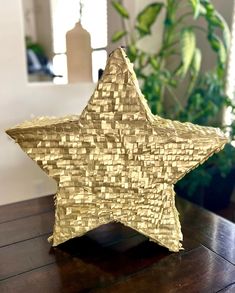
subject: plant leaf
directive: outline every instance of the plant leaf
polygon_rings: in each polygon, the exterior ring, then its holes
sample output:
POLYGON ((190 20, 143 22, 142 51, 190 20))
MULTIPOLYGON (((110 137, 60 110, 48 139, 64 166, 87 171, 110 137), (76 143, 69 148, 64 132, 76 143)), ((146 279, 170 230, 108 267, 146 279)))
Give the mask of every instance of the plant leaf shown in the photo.
POLYGON ((138 51, 137 47, 133 44, 130 44, 127 48, 127 54, 129 58, 132 63, 136 60, 138 51))
POLYGON ((219 38, 219 45, 220 43, 218 54, 219 60, 221 65, 225 65, 227 60, 227 52, 223 43, 219 38))
POLYGON ((200 10, 199 11, 200 0, 190 0, 194 13, 194 17, 195 19, 199 16, 200 10))
POLYGON ((194 74, 194 78, 198 76, 201 66, 202 55, 200 49, 196 48, 194 54, 192 62, 192 69, 194 74))
POLYGON ((154 70, 158 70, 159 68, 159 64, 156 58, 157 57, 152 56, 151 58, 150 56, 150 63, 152 67, 154 70))
POLYGON ((151 33, 151 28, 154 23, 156 20, 161 10, 164 5, 163 3, 159 3, 155 2, 155 3, 150 4, 141 11, 137 16, 137 22, 136 27, 140 33, 141 36, 143 36, 147 35, 151 33))
POLYGON ((223 31, 223 37, 225 48, 228 50, 230 47, 231 35, 230 30, 227 23, 221 14, 219 14, 216 10, 215 16, 216 14, 216 17, 220 20, 222 29, 223 31))
POLYGON ((114 33, 111 40, 113 41, 111 42, 116 42, 120 40, 121 38, 127 34, 127 32, 125 31, 118 31, 114 33))
POLYGON ((211 4, 211 0, 210 1, 206 0, 201 0, 201 5, 205 8, 207 17, 209 17, 213 15, 215 11, 215 9, 212 3, 211 4))
POLYGON ((227 50, 228 50, 230 46, 230 42, 231 38, 230 30, 227 23, 223 17, 214 7, 208 0, 203 0, 202 3, 203 6, 206 10, 206 18, 208 22, 208 24, 211 28, 216 27, 218 27, 222 29, 223 35, 223 39, 226 51, 227 50))
POLYGON ((202 56, 201 53, 200 49, 196 48, 194 54, 191 66, 191 79, 189 83, 188 91, 188 95, 190 95, 192 92, 194 88, 200 71, 201 65, 202 56))
POLYGON ((209 33, 208 38, 208 40, 212 48, 215 52, 219 52, 220 48, 220 44, 221 40, 220 39, 217 35, 213 33, 209 33))
POLYGON ((127 18, 127 19, 129 18, 129 14, 125 7, 118 1, 112 1, 112 5, 115 9, 123 18, 127 18))
POLYGON ((183 78, 186 74, 192 61, 194 54, 196 46, 196 40, 194 32, 189 28, 185 29, 184 28, 181 32, 181 46, 182 64, 182 68, 180 74, 181 72, 181 74, 183 78))
POLYGON ((204 15, 206 14, 206 10, 202 5, 200 1, 201 0, 190 0, 190 2, 192 6, 194 13, 194 19, 197 19, 201 14, 204 15))

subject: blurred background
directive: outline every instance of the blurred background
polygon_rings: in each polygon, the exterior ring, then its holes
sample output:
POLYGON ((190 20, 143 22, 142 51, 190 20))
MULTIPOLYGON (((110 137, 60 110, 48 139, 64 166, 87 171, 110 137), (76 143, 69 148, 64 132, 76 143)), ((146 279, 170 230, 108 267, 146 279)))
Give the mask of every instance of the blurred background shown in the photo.
POLYGON ((3 131, 9 127, 37 116, 60 116, 70 114, 78 114, 82 111, 94 89, 100 75, 105 66, 108 54, 119 45, 126 46, 127 53, 134 65, 142 89, 153 113, 172 119, 219 127, 228 133, 229 143, 222 155, 213 157, 207 164, 178 184, 176 188, 178 194, 209 209, 222 212, 226 208, 232 220, 234 216, 234 207, 235 157, 233 145, 234 132, 233 115, 234 108, 235 64, 234 38, 235 34, 234 16, 235 12, 233 0, 192 0, 166 1, 132 0, 115 1, 105 0, 42 0, 8 0, 0 9, 0 81, 0 205, 56 193, 56 184, 43 173, 3 131))

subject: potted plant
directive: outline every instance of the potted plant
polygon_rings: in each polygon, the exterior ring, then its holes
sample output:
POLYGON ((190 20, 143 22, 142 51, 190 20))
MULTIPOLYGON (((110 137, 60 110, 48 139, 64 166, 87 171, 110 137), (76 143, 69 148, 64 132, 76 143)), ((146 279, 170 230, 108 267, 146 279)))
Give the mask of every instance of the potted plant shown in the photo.
POLYGON ((113 1, 113 7, 123 20, 123 28, 112 36, 113 43, 124 38, 128 56, 134 64, 136 74, 139 80, 142 91, 146 98, 153 114, 157 114, 170 119, 195 123, 202 125, 219 127, 228 132, 229 142, 223 151, 215 155, 202 165, 183 178, 176 186, 177 193, 212 210, 225 207, 228 203, 234 185, 235 169, 235 152, 231 143, 234 137, 235 129, 234 121, 229 125, 223 125, 223 115, 225 108, 230 108, 233 114, 235 110, 235 106, 226 94, 225 88, 226 69, 230 38, 230 33, 227 23, 214 7, 210 0, 189 0, 181 1, 167 0, 163 3, 157 1, 147 5, 136 17, 134 27, 130 29, 129 13, 120 1, 113 1), (161 48, 152 54, 140 48, 139 42, 147 36, 151 36, 152 27, 164 9, 164 27, 161 48), (197 33, 203 33, 216 59, 214 67, 207 72, 201 72, 201 65, 204 60, 200 49, 197 45, 197 33), (226 187, 230 182, 231 188, 224 188, 216 195, 220 182, 226 181, 226 187), (202 25, 197 21, 203 17, 206 26, 202 25), (182 93, 182 83, 184 89, 182 93))

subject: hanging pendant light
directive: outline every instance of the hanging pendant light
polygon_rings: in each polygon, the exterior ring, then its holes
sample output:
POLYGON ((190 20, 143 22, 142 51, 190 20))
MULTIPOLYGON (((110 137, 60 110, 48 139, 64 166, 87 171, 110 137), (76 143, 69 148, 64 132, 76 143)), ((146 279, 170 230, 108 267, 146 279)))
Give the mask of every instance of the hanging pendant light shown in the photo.
POLYGON ((78 22, 75 24, 74 28, 66 33, 66 41, 67 61, 68 79, 68 83, 87 82, 92 82, 92 58, 91 53, 92 55, 91 41, 90 34, 83 27, 81 23, 82 18, 83 6, 82 1, 79 1, 80 9, 80 14, 78 22))

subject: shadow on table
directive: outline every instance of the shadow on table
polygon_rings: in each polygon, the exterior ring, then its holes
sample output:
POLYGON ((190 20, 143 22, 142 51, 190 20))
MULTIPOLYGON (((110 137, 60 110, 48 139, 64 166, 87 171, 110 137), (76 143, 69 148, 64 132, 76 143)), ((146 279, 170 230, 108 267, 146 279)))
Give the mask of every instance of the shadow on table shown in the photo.
POLYGON ((99 287, 113 282, 118 279, 136 272, 147 267, 165 257, 171 254, 167 249, 160 246, 155 243, 150 241, 143 235, 119 223, 111 223, 102 226, 87 233, 86 235, 72 239, 60 245, 56 248, 51 248, 51 253, 55 254, 56 261, 63 287, 70 292, 69 289, 72 285, 71 291, 76 290, 87 290, 95 287, 99 287))

